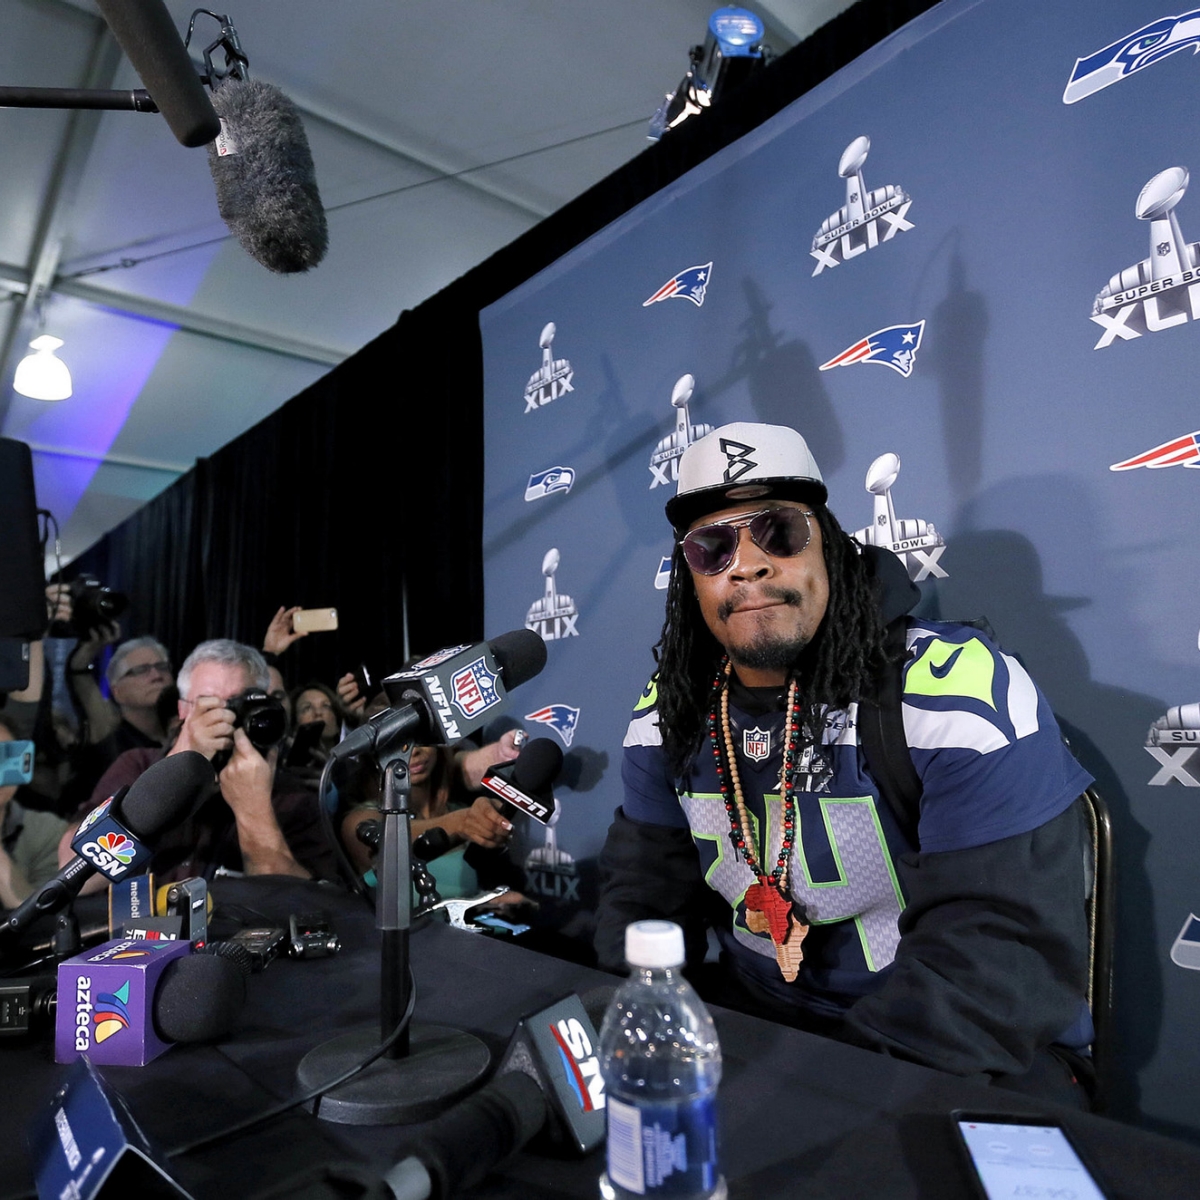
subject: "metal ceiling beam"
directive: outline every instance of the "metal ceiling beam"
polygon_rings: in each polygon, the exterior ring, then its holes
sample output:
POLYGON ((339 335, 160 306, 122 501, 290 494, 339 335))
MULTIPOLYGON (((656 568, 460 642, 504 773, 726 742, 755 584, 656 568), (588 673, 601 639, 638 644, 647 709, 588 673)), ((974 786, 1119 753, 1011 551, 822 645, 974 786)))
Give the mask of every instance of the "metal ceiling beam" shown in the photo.
MULTIPOLYGON (((86 163, 98 131, 102 113, 93 109, 70 112, 51 176, 40 204, 40 217, 27 267, 27 284, 0 348, 0 431, 3 427, 13 393, 11 384, 17 353, 30 338, 36 324, 38 304, 49 289, 58 268, 71 211, 78 193, 86 163)), ((121 58, 121 50, 104 22, 97 17, 82 86, 91 89, 112 87, 121 58)))
MULTIPOLYGON (((53 291, 120 314, 175 326, 186 332, 262 351, 270 352, 327 366, 336 366, 354 352, 332 348, 265 330, 247 327, 218 317, 207 316, 186 308, 141 296, 106 289, 75 279, 57 279, 52 285, 53 291)), ((0 265, 0 284, 3 284, 3 267, 0 265)))
POLYGON ((131 456, 109 453, 101 454, 89 451, 34 442, 26 442, 32 453, 101 463, 173 475, 177 476, 189 471, 194 464, 172 463, 131 456))
MULTIPOLYGON (((58 279, 53 281, 49 290, 53 293, 71 297, 122 315, 171 325, 189 333, 327 366, 336 366, 350 356, 354 351, 314 344, 310 339, 302 340, 215 317, 210 317, 182 307, 121 291, 103 288, 75 279, 58 279)), ((0 290, 26 296, 29 289, 29 272, 24 268, 0 261, 0 290)))

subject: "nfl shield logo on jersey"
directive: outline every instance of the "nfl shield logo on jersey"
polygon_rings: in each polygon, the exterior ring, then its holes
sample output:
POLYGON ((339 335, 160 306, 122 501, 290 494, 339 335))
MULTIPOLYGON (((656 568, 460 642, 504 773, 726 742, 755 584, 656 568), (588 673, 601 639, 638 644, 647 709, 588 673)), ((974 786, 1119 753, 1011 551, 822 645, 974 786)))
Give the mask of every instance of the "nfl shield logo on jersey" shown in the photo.
POLYGON ((746 758, 753 761, 759 761, 767 759, 770 755, 771 735, 770 731, 756 728, 743 731, 743 753, 746 758))

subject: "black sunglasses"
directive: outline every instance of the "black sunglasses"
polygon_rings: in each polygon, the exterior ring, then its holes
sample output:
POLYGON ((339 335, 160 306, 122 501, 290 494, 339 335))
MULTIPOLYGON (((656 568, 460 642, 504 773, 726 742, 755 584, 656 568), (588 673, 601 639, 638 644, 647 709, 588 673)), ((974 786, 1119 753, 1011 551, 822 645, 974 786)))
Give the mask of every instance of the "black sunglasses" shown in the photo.
POLYGON ((807 546, 811 538, 810 512, 798 508, 780 507, 744 514, 698 527, 679 540, 685 559, 692 570, 701 575, 715 575, 727 570, 736 555, 741 528, 748 528, 752 542, 772 557, 792 557, 801 553, 807 546))

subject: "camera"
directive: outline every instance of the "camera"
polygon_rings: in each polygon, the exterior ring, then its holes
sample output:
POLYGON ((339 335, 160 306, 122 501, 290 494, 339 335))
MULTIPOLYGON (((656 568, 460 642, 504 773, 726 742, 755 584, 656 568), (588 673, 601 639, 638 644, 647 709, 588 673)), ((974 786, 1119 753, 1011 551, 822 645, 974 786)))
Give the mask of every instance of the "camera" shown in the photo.
POLYGON ((103 585, 94 575, 82 574, 67 585, 67 591, 72 603, 72 616, 70 621, 55 620, 48 631, 53 637, 85 637, 90 631, 113 621, 126 611, 129 605, 128 596, 103 585))
POLYGON ((226 701, 226 705, 234 714, 234 726, 242 728, 253 746, 263 755, 284 739, 287 728, 287 716, 282 704, 275 698, 257 689, 248 689, 226 701))

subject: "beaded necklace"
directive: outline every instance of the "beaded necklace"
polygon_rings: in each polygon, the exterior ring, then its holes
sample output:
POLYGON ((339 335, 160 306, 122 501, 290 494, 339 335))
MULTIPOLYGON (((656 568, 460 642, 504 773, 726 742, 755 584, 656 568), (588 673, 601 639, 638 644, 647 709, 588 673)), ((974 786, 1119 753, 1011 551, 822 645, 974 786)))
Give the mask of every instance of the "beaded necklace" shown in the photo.
MULTIPOLYGON (((780 853, 769 876, 760 864, 741 784, 729 716, 729 695, 730 659, 724 657, 713 683, 714 702, 707 722, 719 785, 731 826, 730 837, 736 853, 741 855, 757 880, 745 893, 746 927, 753 933, 769 932, 782 975, 789 983, 795 980, 803 956, 801 945, 809 927, 800 918, 789 893, 788 874, 796 837, 794 785, 799 737, 800 710, 797 681, 792 677, 787 693, 781 783, 780 853)), ((770 837, 764 809, 762 848, 769 851, 770 837)))

